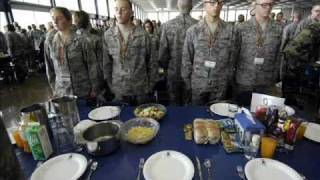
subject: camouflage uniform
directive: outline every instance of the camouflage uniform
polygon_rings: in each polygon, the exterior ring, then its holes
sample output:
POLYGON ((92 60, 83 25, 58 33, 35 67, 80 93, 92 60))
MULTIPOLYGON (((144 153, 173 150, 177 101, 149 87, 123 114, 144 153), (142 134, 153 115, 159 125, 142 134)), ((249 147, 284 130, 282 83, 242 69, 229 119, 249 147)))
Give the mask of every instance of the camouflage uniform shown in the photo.
POLYGON ((236 80, 235 96, 239 96, 241 94, 249 92, 251 98, 251 92, 253 91, 263 93, 270 94, 273 86, 276 81, 279 74, 280 58, 280 50, 282 31, 282 26, 278 23, 273 20, 270 20, 264 32, 262 32, 261 27, 256 25, 256 21, 254 17, 248 21, 238 25, 236 31, 236 51, 235 55, 236 59, 236 65, 235 82, 236 80), (257 31, 260 31, 264 39, 263 43, 259 49, 258 44, 257 31))
POLYGON ((114 26, 104 33, 103 54, 103 66, 104 78, 115 95, 115 100, 121 101, 125 101, 129 99, 130 102, 137 101, 138 104, 143 103, 147 101, 147 97, 155 83, 157 61, 151 58, 151 41, 149 36, 142 27, 135 26, 133 31, 132 31, 127 43, 127 51, 124 58, 121 57, 120 48, 121 50, 121 42, 120 40, 121 34, 118 26, 114 26))
POLYGON ((39 46, 40 46, 41 39, 44 33, 41 31, 37 29, 33 30, 30 32, 30 35, 32 39, 34 44, 34 48, 35 50, 39 50, 39 46))
POLYGON ((10 32, 8 31, 5 35, 6 37, 8 49, 8 53, 12 55, 14 57, 22 57, 24 53, 24 45, 23 40, 19 34, 15 32, 10 32))
POLYGON ((183 89, 183 82, 181 76, 181 61, 183 48, 183 44, 185 39, 187 29, 196 23, 197 21, 188 14, 181 14, 174 19, 162 25, 162 32, 160 40, 159 57, 161 65, 167 72, 167 87, 170 98, 171 103, 181 105, 183 102, 183 97, 182 93, 183 89))
POLYGON ((282 40, 281 47, 281 51, 283 51, 290 41, 294 39, 295 32, 299 23, 300 22, 292 22, 292 23, 286 26, 283 31, 282 40))
POLYGON ((5 36, 1 31, 0 34, 0 51, 4 53, 5 54, 6 54, 8 49, 6 40, 5 36))
POLYGON ((205 20, 202 20, 187 30, 183 51, 182 62, 181 75, 185 82, 187 87, 192 88, 192 103, 195 105, 203 105, 208 102, 214 100, 222 100, 225 96, 228 82, 230 74, 232 74, 232 67, 233 62, 232 53, 234 41, 234 29, 232 25, 220 20, 220 25, 215 42, 213 38, 210 37, 210 30, 205 20), (210 46, 210 42, 214 42, 210 46))
POLYGON ((303 64, 309 63, 313 63, 319 60, 320 56, 320 23, 313 23, 305 27, 285 50, 286 55, 288 60, 290 60, 287 65, 289 69, 293 70, 291 73, 295 74, 294 69, 295 69, 303 64))
POLYGON ((73 31, 71 31, 70 39, 64 47, 64 59, 65 63, 61 64, 59 58, 59 48, 61 44, 61 40, 59 34, 56 32, 53 38, 51 44, 47 42, 49 45, 49 51, 46 51, 46 56, 47 65, 51 65, 53 67, 48 68, 49 82, 54 80, 54 95, 61 96, 59 95, 73 94, 78 96, 83 97, 87 95, 92 91, 96 92, 98 84, 97 75, 97 67, 96 58, 93 50, 90 45, 88 41, 82 37, 78 35, 73 31), (49 72, 53 70, 55 72, 49 72))
POLYGON ((319 75, 316 68, 312 67, 312 64, 316 61, 320 60, 320 23, 313 23, 306 26, 287 47, 284 51, 286 56, 286 61, 283 71, 284 73, 282 82, 283 82, 282 88, 283 92, 283 95, 286 99, 287 103, 295 105, 297 97, 297 95, 301 94, 300 87, 305 85, 305 83, 300 84, 305 81, 307 75, 310 79, 306 82, 308 82, 309 86, 313 84, 318 88, 314 88, 313 90, 318 97, 318 103, 320 103, 318 90, 319 91, 319 75), (315 73, 315 80, 311 76, 315 73))
MULTIPOLYGON (((297 27, 299 23, 300 22, 292 22, 292 23, 288 25, 284 28, 282 36, 282 40, 280 48, 281 52, 285 49, 285 48, 290 42, 290 41, 294 39, 295 32, 297 27)), ((285 61, 283 54, 281 57, 280 73, 280 77, 284 76, 283 75, 283 69, 285 61)))
POLYGON ((48 59, 50 59, 50 46, 52 45, 52 41, 54 37, 57 32, 57 30, 53 29, 52 30, 47 32, 46 35, 46 39, 44 45, 44 54, 45 58, 46 72, 49 84, 52 90, 54 90, 55 79, 54 66, 52 62, 54 61, 48 59))
POLYGON ((155 67, 157 71, 157 73, 155 77, 153 78, 157 79, 156 81, 160 80, 160 75, 158 74, 160 66, 160 62, 158 60, 159 54, 159 36, 157 34, 153 33, 154 34, 149 34, 149 36, 151 40, 151 58, 158 61, 157 63, 157 67, 156 65, 155 67))
POLYGON ((315 20, 310 17, 312 16, 308 16, 308 17, 304 19, 301 21, 300 22, 297 27, 294 34, 294 38, 296 36, 308 25, 316 22, 315 20))

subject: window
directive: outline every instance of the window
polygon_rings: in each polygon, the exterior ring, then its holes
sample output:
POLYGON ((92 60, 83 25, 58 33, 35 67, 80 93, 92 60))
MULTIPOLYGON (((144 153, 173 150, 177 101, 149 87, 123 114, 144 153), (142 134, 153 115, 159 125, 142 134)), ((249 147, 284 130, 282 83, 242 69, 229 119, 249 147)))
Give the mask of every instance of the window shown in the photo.
POLYGON ((159 19, 161 22, 162 23, 167 22, 169 19, 169 15, 168 17, 169 12, 167 11, 161 11, 163 12, 159 12, 159 19))
POLYGON ((7 23, 6 17, 4 12, 0 12, 0 29, 3 33, 4 31, 4 26, 8 24, 7 23))
POLYGON ((235 17, 236 13, 235 15, 235 10, 229 10, 227 17, 228 19, 225 21, 231 22, 235 22, 236 18, 235 17))
POLYGON ((90 14, 96 14, 95 1, 96 0, 81 0, 81 6, 83 10, 90 14))
POLYGON ((147 15, 148 19, 151 20, 158 20, 158 13, 156 12, 148 12, 147 15))
POLYGON ((238 16, 242 14, 243 15, 244 15, 246 21, 247 14, 247 10, 237 10, 236 13, 236 19, 237 17, 236 21, 238 21, 238 16))
POLYGON ((40 24, 44 24, 47 25, 48 22, 52 21, 51 17, 49 12, 45 12, 33 11, 26 10, 12 9, 12 11, 14 18, 15 22, 18 22, 21 27, 27 29, 27 25, 28 26, 32 24, 36 24, 38 27, 40 24), (29 18, 26 18, 27 17, 29 18))
POLYGON ((78 1, 76 0, 55 0, 56 4, 56 6, 59 6, 67 8, 70 10, 74 10, 78 11, 79 9, 78 1))
POLYGON ((108 16, 107 3, 106 4, 107 0, 98 0, 97 3, 97 4, 99 15, 108 16))
POLYGON ((191 14, 191 16, 195 19, 199 20, 199 17, 202 16, 203 18, 203 11, 192 11, 191 14))
POLYGON ((51 6, 50 0, 12 0, 13 2, 16 1, 28 3, 42 5, 51 6))
POLYGON ((113 0, 108 0, 109 3, 110 17, 114 18, 115 16, 115 1, 113 0))

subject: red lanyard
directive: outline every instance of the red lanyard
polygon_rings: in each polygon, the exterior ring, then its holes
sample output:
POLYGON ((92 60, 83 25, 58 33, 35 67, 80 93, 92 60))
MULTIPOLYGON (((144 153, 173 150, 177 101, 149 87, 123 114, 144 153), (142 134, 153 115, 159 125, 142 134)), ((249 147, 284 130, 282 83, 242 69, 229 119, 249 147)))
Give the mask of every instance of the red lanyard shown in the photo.
MULTIPOLYGON (((257 21, 258 20, 254 20, 256 21, 256 40, 257 38, 256 42, 257 48, 262 48, 263 46, 265 41, 265 37, 263 37, 263 32, 261 32, 261 28, 262 29, 257 21)), ((265 32, 268 28, 268 24, 270 23, 268 23, 265 29, 265 32)))
POLYGON ((128 37, 127 42, 125 42, 125 40, 120 30, 121 29, 117 29, 119 30, 120 38, 120 51, 121 61, 123 64, 127 53, 129 41, 131 38, 131 37, 135 30, 135 26, 134 28, 130 33, 128 37))
POLYGON ((208 24, 206 24, 208 28, 209 33, 208 46, 209 48, 213 48, 217 39, 218 35, 220 31, 221 26, 221 22, 219 19, 217 26, 217 27, 214 32, 213 35, 211 32, 209 28, 208 24))

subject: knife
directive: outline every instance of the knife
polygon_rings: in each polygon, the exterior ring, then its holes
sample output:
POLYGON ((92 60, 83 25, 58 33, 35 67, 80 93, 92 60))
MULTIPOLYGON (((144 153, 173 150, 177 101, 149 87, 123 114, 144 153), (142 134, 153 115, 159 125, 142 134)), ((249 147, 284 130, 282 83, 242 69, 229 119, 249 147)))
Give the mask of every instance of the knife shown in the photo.
POLYGON ((198 170, 199 178, 201 180, 203 180, 203 176, 201 166, 200 160, 199 159, 197 155, 196 157, 196 161, 198 170))

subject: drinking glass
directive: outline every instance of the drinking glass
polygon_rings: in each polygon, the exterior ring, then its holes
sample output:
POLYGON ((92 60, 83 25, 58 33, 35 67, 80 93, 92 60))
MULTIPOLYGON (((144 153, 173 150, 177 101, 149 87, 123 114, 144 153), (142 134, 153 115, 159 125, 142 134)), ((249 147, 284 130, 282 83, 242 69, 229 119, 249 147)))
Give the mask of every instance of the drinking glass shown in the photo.
POLYGON ((276 151, 277 144, 277 140, 273 138, 269 137, 265 137, 267 136, 263 137, 262 136, 261 145, 261 154, 262 158, 272 158, 274 155, 275 149, 276 151))

